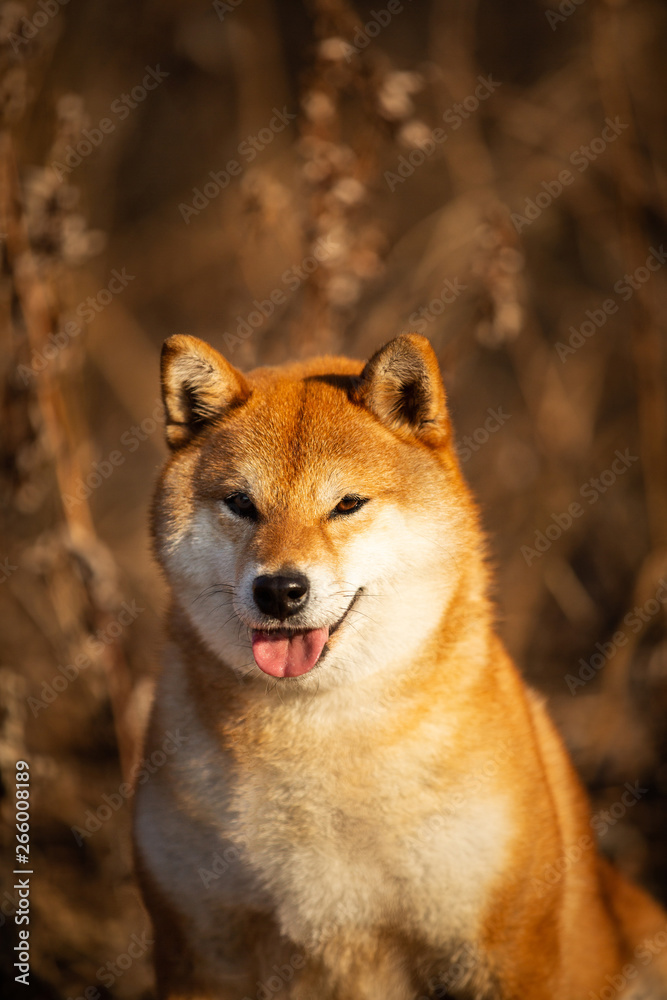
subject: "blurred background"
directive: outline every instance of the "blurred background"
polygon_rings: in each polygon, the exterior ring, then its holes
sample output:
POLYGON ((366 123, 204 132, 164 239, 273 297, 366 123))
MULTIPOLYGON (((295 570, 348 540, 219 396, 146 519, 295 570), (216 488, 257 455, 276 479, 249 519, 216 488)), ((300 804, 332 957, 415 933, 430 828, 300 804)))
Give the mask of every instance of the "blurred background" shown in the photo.
POLYGON ((602 850, 663 900, 667 900, 667 738, 667 458, 664 353, 667 306, 665 5, 659 0, 377 0, 375 5, 344 0, 156 0, 36 1, 0 6, 1 488, 4 528, 0 559, 0 754, 3 864, 0 879, 3 996, 98 1000, 152 996, 146 919, 133 881, 129 840, 131 805, 125 783, 141 756, 141 735, 159 658, 165 591, 150 552, 146 512, 164 455, 157 363, 163 338, 182 331, 204 338, 242 368, 325 352, 365 357, 402 330, 428 335, 441 361, 464 471, 481 503, 493 565, 499 629, 527 679, 545 694, 589 790, 602 850), (14 984, 14 764, 29 761, 31 780, 31 988, 14 984))

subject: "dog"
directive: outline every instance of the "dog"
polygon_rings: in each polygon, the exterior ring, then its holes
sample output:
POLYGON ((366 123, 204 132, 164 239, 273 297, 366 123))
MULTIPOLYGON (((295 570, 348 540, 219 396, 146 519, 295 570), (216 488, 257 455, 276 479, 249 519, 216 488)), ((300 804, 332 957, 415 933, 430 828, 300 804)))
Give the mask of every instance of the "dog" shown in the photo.
POLYGON ((410 333, 390 341, 365 364, 336 356, 241 373, 203 341, 185 335, 167 339, 162 352, 162 387, 170 455, 157 486, 152 516, 155 551, 170 587, 169 640, 148 731, 146 753, 160 746, 166 732, 179 733, 180 749, 136 791, 134 830, 137 874, 154 927, 157 989, 160 1000, 431 1000, 593 1000, 666 998, 667 913, 602 859, 593 843, 586 795, 540 698, 526 687, 494 631, 487 565, 477 511, 458 464, 438 361, 427 339, 410 333))

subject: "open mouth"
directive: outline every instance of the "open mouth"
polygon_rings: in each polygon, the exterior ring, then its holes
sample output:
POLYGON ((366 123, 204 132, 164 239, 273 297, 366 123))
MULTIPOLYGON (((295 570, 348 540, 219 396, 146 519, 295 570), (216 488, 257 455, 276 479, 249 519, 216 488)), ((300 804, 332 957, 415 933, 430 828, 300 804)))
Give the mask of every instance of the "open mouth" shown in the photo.
POLYGON ((313 629, 293 629, 286 627, 267 630, 252 630, 252 649, 256 664, 265 673, 274 677, 297 677, 309 672, 327 653, 329 640, 341 626, 361 594, 364 588, 359 588, 341 618, 332 626, 325 626, 313 629))

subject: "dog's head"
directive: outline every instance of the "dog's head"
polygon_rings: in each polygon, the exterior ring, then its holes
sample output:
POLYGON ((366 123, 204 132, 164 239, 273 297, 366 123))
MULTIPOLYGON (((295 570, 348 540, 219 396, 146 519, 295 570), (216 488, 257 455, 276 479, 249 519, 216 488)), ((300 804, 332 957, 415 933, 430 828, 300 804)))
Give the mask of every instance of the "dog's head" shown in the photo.
POLYGON ((174 599, 211 652, 241 675, 277 677, 290 686, 329 685, 385 668, 423 651, 435 635, 460 582, 466 557, 477 544, 474 512, 454 455, 442 381, 434 353, 425 337, 403 334, 378 351, 366 365, 343 358, 326 358, 242 374, 206 343, 187 336, 174 336, 163 345, 162 382, 168 443, 172 452, 157 488, 153 521, 156 550, 171 585, 174 599))

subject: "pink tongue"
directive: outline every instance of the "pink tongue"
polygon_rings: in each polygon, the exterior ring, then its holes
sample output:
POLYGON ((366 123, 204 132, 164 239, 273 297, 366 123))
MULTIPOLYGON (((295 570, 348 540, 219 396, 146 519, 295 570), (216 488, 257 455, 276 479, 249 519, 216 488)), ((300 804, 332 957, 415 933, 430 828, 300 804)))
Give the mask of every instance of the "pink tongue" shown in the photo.
POLYGON ((256 664, 264 672, 274 677, 296 677, 311 670, 319 658, 329 635, 329 627, 309 630, 304 633, 290 634, 279 630, 271 632, 261 631, 252 631, 252 648, 256 664))

